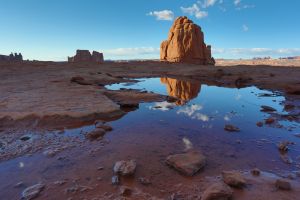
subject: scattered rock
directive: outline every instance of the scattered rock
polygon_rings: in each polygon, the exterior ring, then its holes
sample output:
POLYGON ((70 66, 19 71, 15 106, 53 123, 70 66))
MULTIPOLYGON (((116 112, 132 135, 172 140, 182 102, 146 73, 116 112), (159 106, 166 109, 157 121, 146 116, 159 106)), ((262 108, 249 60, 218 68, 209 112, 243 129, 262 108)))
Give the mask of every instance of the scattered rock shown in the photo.
POLYGON ((216 182, 208 187, 204 192, 202 196, 201 200, 228 200, 232 198, 233 192, 231 188, 222 182, 216 182))
POLYGON ((258 122, 255 124, 259 127, 262 127, 263 126, 263 122, 258 122))
POLYGON ((239 128, 232 125, 225 125, 224 130, 231 132, 238 132, 241 130, 239 128))
POLYGON ((23 187, 24 185, 24 183, 23 182, 19 182, 13 186, 16 188, 23 187))
POLYGON ((104 129, 106 131, 111 131, 114 129, 110 126, 105 124, 98 124, 97 123, 96 128, 104 129))
POLYGON ((264 112, 276 112, 277 110, 269 106, 267 106, 263 105, 262 107, 261 105, 261 111, 264 112))
POLYGON ((142 177, 141 177, 138 179, 141 184, 146 186, 151 184, 151 181, 149 179, 142 177))
POLYGON ((289 148, 287 147, 290 145, 295 144, 292 142, 287 141, 283 141, 279 143, 278 146, 279 151, 283 152, 287 152, 289 148))
POLYGON ((258 168, 255 168, 251 170, 251 174, 255 176, 259 176, 261 172, 258 168))
POLYGON ((112 184, 115 185, 119 185, 120 183, 119 177, 116 175, 112 177, 112 184))
POLYGON ((201 28, 186 17, 178 17, 175 21, 170 30, 168 40, 162 42, 160 49, 160 58, 162 61, 175 62, 191 63, 198 64, 215 64, 215 60, 211 57, 211 46, 207 46, 204 42, 204 36, 201 28))
POLYGON ((44 150, 43 154, 48 157, 53 157, 60 151, 57 149, 49 149, 45 151, 44 150))
POLYGON ((31 136, 29 135, 24 135, 20 137, 21 142, 22 141, 26 141, 31 139, 31 136))
POLYGON ((120 194, 123 196, 130 196, 132 192, 131 188, 125 186, 121 186, 120 189, 120 194))
POLYGON ((265 123, 268 124, 272 124, 276 121, 275 120, 274 118, 267 118, 269 119, 265 119, 265 123))
POLYGON ((58 180, 60 181, 55 181, 54 184, 57 185, 63 185, 67 182, 64 180, 58 180))
POLYGON ((185 175, 189 176, 193 176, 194 175, 206 165, 206 158, 201 152, 193 151, 189 151, 189 152, 181 154, 177 154, 168 156, 166 160, 166 163, 170 166, 174 168, 178 171, 185 175))
POLYGON ((294 85, 292 86, 290 85, 285 88, 285 89, 288 94, 296 95, 300 95, 300 86, 298 85, 294 85))
POLYGON ((113 169, 113 170, 115 174, 119 174, 125 176, 129 176, 134 174, 136 169, 136 161, 134 160, 124 161, 125 160, 121 161, 117 161, 114 166, 113 169))
POLYGON ((295 106, 291 104, 287 104, 284 106, 284 110, 289 111, 295 108, 295 106))
POLYGON ((104 136, 105 135, 105 131, 104 129, 96 128, 96 129, 86 134, 86 138, 90 139, 91 140, 95 140, 104 136))
POLYGON ((298 133, 293 135, 296 137, 299 137, 300 139, 300 133, 298 133))
POLYGON ((285 154, 281 154, 280 157, 283 162, 287 164, 292 164, 293 162, 292 158, 285 154))
POLYGON ((105 168, 101 166, 96 169, 99 171, 100 171, 104 169, 105 168))
POLYGON ((79 76, 74 76, 76 77, 72 77, 70 81, 74 83, 76 83, 82 85, 90 85, 94 84, 90 81, 85 80, 84 78, 79 76))
POLYGON ((40 183, 39 184, 33 185, 25 189, 22 193, 22 199, 29 200, 36 198, 37 198, 42 191, 45 187, 45 185, 40 183))
POLYGON ((234 171, 223 171, 222 173, 223 181, 228 185, 233 187, 240 188, 244 187, 246 184, 246 182, 243 176, 240 172, 234 171))
POLYGON ((281 190, 290 190, 292 189, 291 186, 290 182, 288 180, 282 179, 277 179, 275 183, 276 188, 277 188, 281 190))

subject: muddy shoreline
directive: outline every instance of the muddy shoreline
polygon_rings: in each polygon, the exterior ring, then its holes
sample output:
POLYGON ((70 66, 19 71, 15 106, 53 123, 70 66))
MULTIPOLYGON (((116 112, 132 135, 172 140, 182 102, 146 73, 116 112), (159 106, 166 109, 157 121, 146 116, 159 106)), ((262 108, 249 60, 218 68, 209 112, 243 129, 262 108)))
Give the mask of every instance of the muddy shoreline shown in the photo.
MULTIPOLYGON (((284 153, 281 159, 276 146, 279 141, 296 137, 279 135, 289 131, 284 127, 280 127, 278 122, 285 121, 295 127, 292 131, 298 131, 300 102, 300 67, 276 66, 252 66, 248 65, 228 66, 201 66, 185 64, 174 64, 152 61, 145 62, 108 62, 98 65, 86 63, 76 64, 45 62, 0 63, 1 88, 0 101, 0 133, 1 137, 0 172, 4 175, 0 179, 0 187, 5 199, 18 199, 22 191, 30 186, 42 182, 43 188, 36 199, 179 199, 201 199, 206 189, 212 184, 222 180, 221 172, 225 170, 237 170, 242 172, 247 182, 246 189, 233 189, 233 199, 255 199, 259 197, 266 199, 295 199, 300 192, 299 178, 297 174, 300 167, 299 159, 296 155, 299 151, 297 142, 289 146, 292 150, 287 154, 293 158, 293 164, 284 163, 279 159, 289 161, 284 153), (241 125, 242 133, 222 133, 218 124, 212 129, 205 127, 201 128, 200 124, 185 120, 179 122, 183 124, 173 124, 171 115, 157 115, 155 109, 162 109, 165 104, 168 109, 183 106, 186 99, 196 98, 203 89, 200 85, 205 85, 204 90, 211 87, 217 91, 218 87, 231 89, 253 87, 272 92, 259 94, 264 98, 280 96, 284 97, 284 102, 277 102, 285 112, 267 112, 263 115, 276 121, 270 125, 262 120, 261 137, 248 135, 243 135, 243 131, 247 132, 258 128, 255 121, 247 125, 247 118, 241 125), (204 152, 208 159, 208 165, 194 177, 186 177, 167 166, 164 159, 169 155, 184 152, 182 145, 183 138, 189 138, 193 141, 195 150, 204 152), (128 82, 135 83, 135 78, 154 78, 161 78, 161 82, 166 84, 169 94, 162 94, 141 90, 130 89, 108 90, 105 86, 109 84, 128 82), (137 170, 133 177, 120 177, 121 185, 112 185, 112 166, 118 160, 126 160, 134 158, 137 162, 137 170), (106 132, 104 136, 93 135, 89 137, 89 133, 102 123, 111 127, 112 131, 106 132), (282 177, 292 184, 292 191, 282 191, 273 184, 282 177), (179 98, 171 83, 174 79, 177 87, 187 87, 190 91, 179 98), (260 177, 253 176, 249 171, 258 166, 262 169, 260 177), (120 192, 123 186, 129 187, 131 195, 127 196, 120 192), (140 182, 140 178, 151 181, 149 185, 140 182), (143 112, 151 105, 154 111, 143 112), (158 105, 152 105, 153 102, 162 103, 158 105), (278 135, 273 136, 270 131, 278 135), (267 157, 268 151, 271 156, 267 157), (262 187, 265 192, 261 192, 262 187)), ((193 105, 185 107, 191 109, 193 105)))

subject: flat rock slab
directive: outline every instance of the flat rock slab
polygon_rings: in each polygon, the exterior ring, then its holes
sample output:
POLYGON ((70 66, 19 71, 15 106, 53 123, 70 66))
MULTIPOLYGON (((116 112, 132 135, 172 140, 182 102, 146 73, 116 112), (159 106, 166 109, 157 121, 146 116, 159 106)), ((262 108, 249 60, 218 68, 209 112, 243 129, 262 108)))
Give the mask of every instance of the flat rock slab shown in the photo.
POLYGON ((194 175, 206 165, 206 157, 200 152, 195 151, 191 151, 186 153, 180 154, 171 155, 167 157, 166 162, 167 164, 175 169, 181 173, 188 176, 192 176, 194 175))
POLYGON ((219 182, 214 183, 207 188, 203 193, 201 200, 226 200, 231 199, 232 195, 233 195, 233 191, 232 190, 229 186, 224 183, 219 181, 219 182))
POLYGON ((129 176, 134 174, 136 169, 136 161, 134 160, 129 160, 127 161, 123 160, 121 161, 117 161, 114 166, 113 169, 113 170, 115 174, 119 174, 125 176, 129 176))

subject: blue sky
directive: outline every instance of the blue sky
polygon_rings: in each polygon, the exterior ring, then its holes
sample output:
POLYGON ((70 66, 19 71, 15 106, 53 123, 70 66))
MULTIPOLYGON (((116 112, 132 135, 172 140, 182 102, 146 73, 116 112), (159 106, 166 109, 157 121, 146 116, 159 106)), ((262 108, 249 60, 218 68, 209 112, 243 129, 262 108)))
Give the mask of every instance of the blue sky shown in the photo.
POLYGON ((205 34, 206 43, 213 46, 213 56, 217 58, 251 58, 255 56, 269 56, 280 57, 300 55, 300 28, 299 24, 300 14, 300 0, 190 0, 0 0, 0 54, 8 54, 12 52, 22 52, 25 59, 53 60, 66 60, 66 57, 74 54, 76 49, 85 49, 103 51, 106 59, 159 58, 159 47, 161 42, 166 39, 174 18, 184 15, 188 16, 196 23, 201 26, 205 34))

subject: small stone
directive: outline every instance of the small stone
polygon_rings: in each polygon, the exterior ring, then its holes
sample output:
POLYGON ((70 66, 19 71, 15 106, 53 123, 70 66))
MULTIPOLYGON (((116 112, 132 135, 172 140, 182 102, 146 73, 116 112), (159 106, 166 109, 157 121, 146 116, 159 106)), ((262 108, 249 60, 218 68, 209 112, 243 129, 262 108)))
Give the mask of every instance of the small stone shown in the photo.
POLYGON ((151 184, 151 181, 149 179, 142 177, 141 177, 138 179, 139 181, 142 185, 146 185, 146 186, 151 184))
POLYGON ((269 118, 265 120, 265 123, 268 124, 272 124, 276 121, 275 120, 274 118, 269 118))
POLYGON ((117 176, 113 176, 112 179, 112 184, 115 185, 119 185, 120 183, 119 177, 117 176))
POLYGON ((105 135, 105 131, 104 129, 96 128, 96 129, 86 134, 86 138, 90 139, 91 140, 95 140, 104 136, 105 135))
POLYGON ((278 146, 279 151, 283 152, 287 152, 288 150, 288 145, 295 144, 292 142, 287 141, 283 141, 279 143, 278 146))
POLYGON ((96 128, 104 129, 103 130, 107 131, 111 131, 114 129, 110 126, 105 124, 98 124, 97 123, 96 128))
POLYGON ((104 169, 105 168, 101 166, 96 169, 99 171, 100 171, 104 169))
POLYGON ((274 112, 277 110, 269 106, 263 106, 265 105, 261 106, 261 111, 264 112, 274 112))
POLYGON ((201 200, 228 200, 232 198, 233 192, 231 188, 222 182, 216 182, 209 186, 203 193, 201 200))
POLYGON ((24 135, 20 137, 21 142, 22 141, 26 141, 31 139, 31 136, 29 135, 24 135))
POLYGON ((240 188, 244 187, 246 184, 246 182, 243 176, 240 172, 234 171, 223 171, 222 173, 223 181, 228 185, 233 187, 240 188))
POLYGON ((262 127, 263 126, 263 122, 258 122, 255 124, 259 127, 262 127))
POLYGON ((39 184, 33 185, 25 189, 22 193, 22 198, 27 200, 31 200, 38 197, 39 195, 45 187, 45 185, 40 183, 39 184))
POLYGON ((251 174, 255 176, 259 176, 261 172, 258 168, 255 168, 251 170, 251 174))
POLYGON ((231 132, 238 132, 241 130, 239 128, 232 125, 225 125, 224 130, 231 132))
POLYGON ((57 185, 63 185, 67 182, 64 180, 58 180, 60 181, 55 181, 54 184, 57 185))
POLYGON ((18 182, 17 185, 16 183, 14 187, 17 188, 25 186, 24 185, 24 183, 22 182, 18 182))
POLYGON ((299 137, 300 139, 300 133, 298 133, 293 135, 296 137, 299 137))
POLYGON ((121 186, 120 189, 120 194, 123 196, 130 196, 132 192, 131 188, 125 186, 121 186))
POLYGON ((284 179, 277 179, 275 183, 276 188, 280 189, 281 190, 291 190, 291 186, 290 182, 284 179))
POLYGON ((113 169, 113 170, 115 174, 119 174, 125 176, 129 176, 134 174, 136 169, 136 161, 134 160, 123 161, 125 160, 121 161, 117 161, 114 166, 113 169))
POLYGON ((285 154, 281 154, 280 157, 283 162, 287 164, 293 164, 293 161, 291 157, 285 154))
POLYGON ((177 154, 168 156, 166 160, 166 164, 167 164, 175 169, 181 173, 188 176, 192 176, 194 175, 206 165, 206 158, 201 152, 193 151, 189 151, 189 152, 181 154, 177 154))

